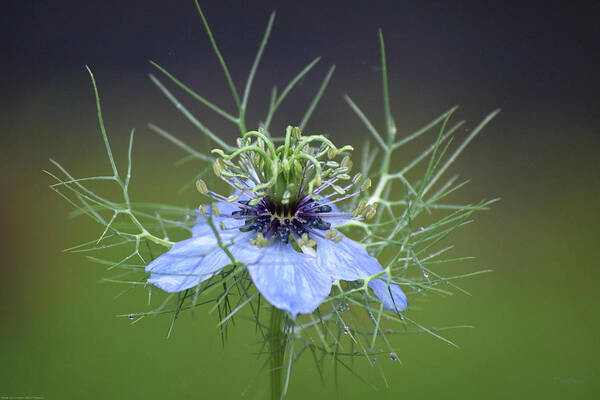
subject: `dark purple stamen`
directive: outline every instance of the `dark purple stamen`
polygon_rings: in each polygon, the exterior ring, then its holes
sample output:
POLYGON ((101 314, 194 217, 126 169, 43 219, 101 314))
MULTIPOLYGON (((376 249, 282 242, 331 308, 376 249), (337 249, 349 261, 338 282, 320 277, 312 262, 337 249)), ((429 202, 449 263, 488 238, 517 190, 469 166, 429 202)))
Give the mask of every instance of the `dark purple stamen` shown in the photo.
POLYGON ((305 197, 301 201, 284 205, 280 203, 264 198, 259 204, 251 206, 245 201, 237 201, 240 203, 240 210, 233 212, 232 217, 238 219, 245 219, 247 223, 239 229, 244 232, 254 231, 262 233, 267 238, 279 238, 283 243, 288 243, 291 234, 297 238, 302 236, 303 234, 320 230, 325 231, 331 229, 331 224, 323 219, 322 216, 331 216, 332 207, 328 205, 322 205, 309 197, 305 197))

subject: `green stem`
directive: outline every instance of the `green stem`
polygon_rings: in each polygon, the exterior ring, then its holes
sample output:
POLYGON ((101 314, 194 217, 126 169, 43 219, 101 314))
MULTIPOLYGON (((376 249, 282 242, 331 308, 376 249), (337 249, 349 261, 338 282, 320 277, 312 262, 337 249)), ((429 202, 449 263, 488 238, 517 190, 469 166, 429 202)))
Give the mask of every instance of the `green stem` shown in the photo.
POLYGON ((271 313, 270 335, 271 337, 270 343, 271 359, 271 400, 280 400, 282 396, 282 382, 283 362, 285 350, 285 341, 282 329, 283 312, 273 306, 271 313))

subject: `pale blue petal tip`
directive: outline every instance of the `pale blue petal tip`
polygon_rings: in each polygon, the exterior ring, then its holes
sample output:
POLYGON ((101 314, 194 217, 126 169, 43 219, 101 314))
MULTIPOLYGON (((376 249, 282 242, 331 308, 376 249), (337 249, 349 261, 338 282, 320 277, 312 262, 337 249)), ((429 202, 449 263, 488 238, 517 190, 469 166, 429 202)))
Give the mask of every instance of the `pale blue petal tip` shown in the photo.
MULTIPOLYGON (((341 280, 352 281, 364 278, 372 274, 364 269, 364 265, 372 262, 372 258, 366 252, 362 246, 345 237, 338 243, 328 239, 316 237, 317 247, 317 261, 319 266, 325 271, 335 280, 341 280)), ((381 270, 378 261, 373 259, 379 268, 381 270)))
MULTIPOLYGON (((332 240, 317 238, 317 257, 320 267, 329 273, 333 279, 352 281, 365 278, 379 273, 384 270, 378 260, 367 253, 366 249, 358 243, 346 237, 342 236, 342 240, 337 243, 332 240)), ((407 309, 407 300, 405 294, 399 286, 392 283, 389 287, 389 291, 386 283, 387 276, 383 275, 382 279, 372 280, 369 285, 373 290, 377 297, 381 299, 386 309, 399 312, 407 309)))
POLYGON ((342 235, 342 239, 337 243, 332 240, 321 238, 316 238, 317 244, 317 256, 320 267, 330 273, 333 279, 352 281, 368 277, 382 271, 382 267, 377 259, 369 255, 364 247, 358 243, 342 235))
POLYGON ((199 279, 195 279, 190 276, 186 277, 180 277, 175 275, 171 275, 155 274, 153 272, 147 282, 152 284, 156 286, 164 291, 169 293, 173 293, 180 292, 195 286, 200 283, 199 279))
POLYGON ((392 311, 399 312, 406 310, 407 306, 407 299, 402 289, 396 284, 390 283, 388 287, 388 282, 382 279, 377 279, 369 282, 369 286, 378 298, 383 302, 384 308, 392 311))

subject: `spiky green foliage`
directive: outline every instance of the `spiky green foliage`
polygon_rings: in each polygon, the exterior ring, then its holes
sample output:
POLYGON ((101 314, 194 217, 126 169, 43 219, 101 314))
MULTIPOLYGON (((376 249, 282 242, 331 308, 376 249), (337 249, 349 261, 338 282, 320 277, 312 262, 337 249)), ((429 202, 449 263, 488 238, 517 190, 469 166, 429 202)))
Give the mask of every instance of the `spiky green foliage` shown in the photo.
MULTIPOLYGON (((405 315, 384 310, 383 305, 368 291, 368 281, 384 275, 402 286, 410 302, 426 292, 449 296, 454 290, 463 291, 455 284, 456 280, 487 272, 479 271, 457 276, 445 276, 436 268, 446 263, 467 261, 468 257, 452 258, 445 256, 452 246, 443 244, 450 233, 471 221, 472 214, 489 206, 494 200, 464 205, 447 203, 446 198, 466 184, 455 177, 443 178, 456 159, 498 112, 489 114, 454 148, 450 145, 464 121, 454 123, 451 118, 456 108, 450 109, 417 131, 407 135, 400 134, 393 117, 387 77, 387 68, 383 36, 380 32, 383 101, 385 120, 380 131, 349 96, 344 98, 365 128, 373 137, 376 147, 364 144, 360 172, 373 181, 373 188, 352 199, 349 209, 378 208, 372 221, 358 220, 342 228, 347 235, 362 242, 384 265, 384 272, 363 281, 351 282, 335 282, 331 295, 315 313, 293 320, 278 310, 264 312, 270 307, 257 292, 244 265, 230 256, 232 262, 216 276, 194 288, 166 297, 162 304, 147 311, 126 315, 135 322, 153 315, 166 314, 171 316, 169 335, 180 312, 200 306, 208 306, 210 311, 218 313, 218 326, 224 340, 229 325, 238 317, 251 320, 262 339, 261 353, 265 354, 265 366, 271 365, 274 397, 283 396, 287 389, 294 364, 304 352, 310 354, 321 377, 327 360, 333 360, 334 372, 344 369, 354 373, 348 359, 360 357, 384 371, 375 358, 383 355, 397 361, 402 346, 401 335, 426 332, 450 344, 441 334, 442 329, 426 328, 405 315), (392 161, 396 151, 412 141, 429 137, 430 143, 416 158, 396 169, 392 161)), ((152 289, 146 282, 145 264, 174 244, 169 238, 178 232, 189 232, 197 210, 161 204, 131 202, 129 192, 132 174, 133 130, 130 135, 126 173, 119 172, 103 122, 98 92, 92 72, 88 70, 93 84, 101 133, 110 166, 109 175, 78 178, 52 159, 56 172, 46 172, 56 181, 49 187, 74 206, 76 214, 86 215, 100 225, 98 238, 71 248, 70 252, 89 254, 88 259, 120 273, 107 280, 131 287, 141 286, 148 290, 150 304, 152 289), (90 186, 98 182, 111 182, 121 197, 118 201, 111 200, 90 186), (107 249, 121 251, 123 256, 116 260, 107 259, 100 255, 107 249)), ((151 62, 165 78, 193 98, 236 126, 242 135, 247 132, 246 114, 252 85, 273 25, 275 14, 271 15, 241 96, 201 9, 197 4, 198 11, 231 91, 236 107, 235 112, 229 112, 192 90, 157 63, 151 62)), ((197 119, 159 79, 151 74, 150 79, 184 116, 209 140, 227 152, 235 149, 197 119)), ((186 159, 198 161, 201 175, 209 173, 214 156, 182 141, 163 128, 150 124, 149 128, 186 152, 186 159)), ((274 86, 265 119, 259 126, 267 136, 277 109, 296 85, 318 62, 318 57, 301 70, 279 94, 274 86)), ((327 72, 312 101, 299 119, 301 131, 305 128, 334 71, 333 65, 327 72)))

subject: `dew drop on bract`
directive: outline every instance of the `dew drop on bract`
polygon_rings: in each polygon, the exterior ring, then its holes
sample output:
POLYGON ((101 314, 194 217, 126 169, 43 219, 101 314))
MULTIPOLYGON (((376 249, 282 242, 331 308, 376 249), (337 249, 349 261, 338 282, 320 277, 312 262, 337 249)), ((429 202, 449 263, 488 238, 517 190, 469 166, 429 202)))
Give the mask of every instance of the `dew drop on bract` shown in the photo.
POLYGON ((131 320, 133 320, 135 318, 134 314, 131 314, 127 317, 131 320))
POLYGON ((390 358, 393 362, 394 361, 398 360, 398 357, 396 353, 394 352, 390 352, 390 358))

